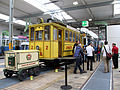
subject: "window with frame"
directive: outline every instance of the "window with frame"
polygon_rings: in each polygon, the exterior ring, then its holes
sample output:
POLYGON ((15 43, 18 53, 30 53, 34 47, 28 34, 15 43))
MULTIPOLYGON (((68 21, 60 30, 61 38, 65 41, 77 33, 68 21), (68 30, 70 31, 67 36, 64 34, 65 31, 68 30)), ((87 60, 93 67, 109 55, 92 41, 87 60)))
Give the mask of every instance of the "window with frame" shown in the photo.
POLYGON ((72 32, 70 30, 69 35, 69 41, 72 41, 72 32))
POLYGON ((65 30, 65 41, 68 41, 68 32, 69 31, 65 30))
POLYGON ((41 29, 40 31, 36 31, 36 40, 44 40, 42 39, 43 35, 43 31, 41 29))
POLYGON ((76 34, 76 41, 78 41, 78 34, 76 34))
POLYGON ((73 34, 73 42, 75 42, 75 31, 73 34))
POLYGON ((5 46, 5 40, 2 40, 2 46, 5 46))
POLYGON ((34 27, 31 28, 31 33, 30 38, 31 36, 30 40, 33 41, 34 39, 34 27))
POLYGON ((50 40, 50 26, 45 26, 45 31, 44 29, 45 33, 44 36, 46 41, 49 40, 50 40))
POLYGON ((53 40, 57 40, 57 29, 54 28, 53 33, 53 40))

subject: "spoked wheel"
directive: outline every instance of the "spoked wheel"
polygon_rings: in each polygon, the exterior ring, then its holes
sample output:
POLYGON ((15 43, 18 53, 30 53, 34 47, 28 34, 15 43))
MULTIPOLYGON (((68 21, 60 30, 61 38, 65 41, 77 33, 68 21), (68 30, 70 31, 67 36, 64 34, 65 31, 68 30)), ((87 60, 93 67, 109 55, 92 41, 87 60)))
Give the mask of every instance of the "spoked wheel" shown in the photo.
POLYGON ((4 75, 7 79, 8 78, 12 77, 13 73, 13 72, 8 71, 4 71, 4 75))
POLYGON ((33 69, 34 73, 35 76, 39 75, 40 72, 40 68, 38 67, 36 67, 33 69))
POLYGON ((19 75, 18 73, 18 78, 21 82, 22 81, 26 78, 27 78, 28 75, 26 70, 22 70, 20 73, 19 75))

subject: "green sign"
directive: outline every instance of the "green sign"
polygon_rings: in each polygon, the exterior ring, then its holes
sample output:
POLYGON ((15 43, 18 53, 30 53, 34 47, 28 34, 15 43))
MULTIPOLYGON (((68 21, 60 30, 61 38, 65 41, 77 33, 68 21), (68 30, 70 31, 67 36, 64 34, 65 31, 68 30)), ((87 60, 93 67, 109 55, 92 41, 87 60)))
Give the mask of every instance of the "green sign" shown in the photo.
POLYGON ((89 26, 89 22, 87 21, 82 21, 82 26, 84 27, 88 27, 89 26))

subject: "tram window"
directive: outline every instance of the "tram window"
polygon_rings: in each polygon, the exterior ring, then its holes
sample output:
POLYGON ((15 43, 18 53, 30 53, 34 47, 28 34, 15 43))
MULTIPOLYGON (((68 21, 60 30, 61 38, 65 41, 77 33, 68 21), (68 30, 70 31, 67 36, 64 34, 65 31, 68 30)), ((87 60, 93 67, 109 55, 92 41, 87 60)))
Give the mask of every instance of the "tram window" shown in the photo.
POLYGON ((45 26, 45 40, 50 40, 50 26, 45 26))
POLYGON ((31 30, 31 41, 34 40, 34 27, 32 27, 31 30))
POLYGON ((69 31, 65 30, 65 40, 68 41, 68 32, 69 31))
POLYGON ((42 40, 43 35, 42 37, 43 34, 43 31, 36 31, 36 40, 42 40))
POLYGON ((72 32, 69 32, 69 41, 72 41, 72 32))
POLYGON ((5 40, 2 40, 2 46, 5 46, 5 40))
POLYGON ((75 42, 75 33, 73 33, 73 42, 75 42))
POLYGON ((76 34, 76 41, 78 41, 78 34, 76 34))
POLYGON ((7 40, 6 44, 8 47, 9 43, 9 40, 7 40))
POLYGON ((53 31, 53 40, 57 40, 57 30, 55 28, 53 31))

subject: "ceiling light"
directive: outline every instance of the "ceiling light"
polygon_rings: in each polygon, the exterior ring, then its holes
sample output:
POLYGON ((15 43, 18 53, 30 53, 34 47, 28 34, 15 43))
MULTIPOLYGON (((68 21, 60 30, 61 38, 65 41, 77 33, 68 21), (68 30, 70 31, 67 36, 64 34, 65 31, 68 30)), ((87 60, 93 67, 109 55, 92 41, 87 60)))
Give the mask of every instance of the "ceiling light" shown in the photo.
POLYGON ((76 1, 72 3, 74 4, 72 5, 78 5, 78 2, 76 1))
POLYGON ((92 19, 89 19, 89 21, 92 21, 92 19))

